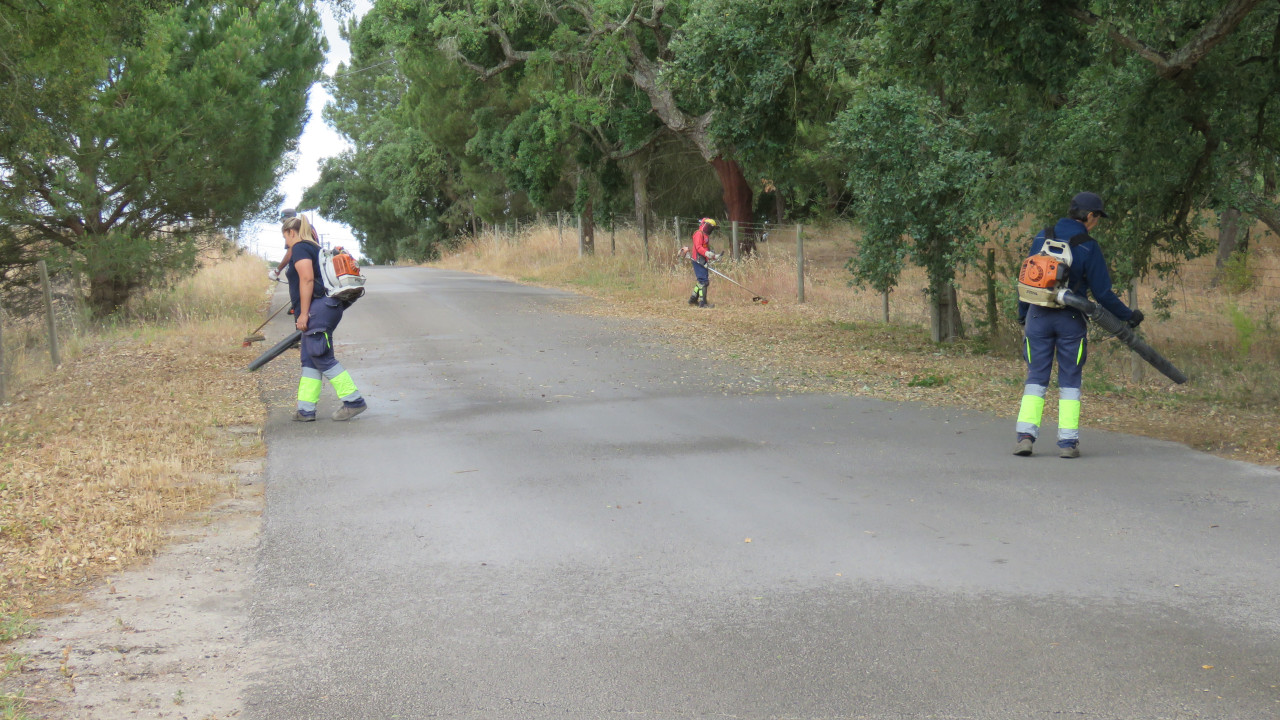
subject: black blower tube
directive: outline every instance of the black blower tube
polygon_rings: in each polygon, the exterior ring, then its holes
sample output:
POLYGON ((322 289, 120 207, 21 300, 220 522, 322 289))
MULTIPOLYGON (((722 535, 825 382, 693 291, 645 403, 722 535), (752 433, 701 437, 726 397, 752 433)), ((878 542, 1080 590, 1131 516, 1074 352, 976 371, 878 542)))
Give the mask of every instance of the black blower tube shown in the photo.
POLYGON ((1062 304, 1079 310, 1130 348, 1156 369, 1177 384, 1187 383, 1188 378, 1159 353, 1139 337, 1127 323, 1122 321, 1098 304, 1067 290, 1060 290, 1057 298, 1062 304))

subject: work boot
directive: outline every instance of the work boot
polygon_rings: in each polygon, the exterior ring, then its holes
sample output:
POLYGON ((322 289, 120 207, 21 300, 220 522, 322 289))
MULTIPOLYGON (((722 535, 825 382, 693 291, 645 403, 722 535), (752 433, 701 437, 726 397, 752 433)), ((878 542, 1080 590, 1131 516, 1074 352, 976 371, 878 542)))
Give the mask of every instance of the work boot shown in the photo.
POLYGON ((309 411, 297 410, 292 419, 298 422, 313 422, 317 419, 314 411, 309 411))
POLYGON ((1014 456, 1023 456, 1023 457, 1032 455, 1034 439, 1028 436, 1024 436, 1019 438, 1013 452, 1014 456))
POLYGON ((343 407, 333 413, 332 418, 335 421, 347 421, 353 418, 367 409, 367 404, 362 399, 356 403, 344 403, 343 407))
POLYGON ((698 294, 696 292, 689 297, 688 303, 690 305, 697 305, 699 300, 698 294))
POLYGON ((1060 458, 1069 459, 1080 457, 1080 451, 1077 444, 1073 444, 1066 447, 1062 447, 1059 454, 1060 458))

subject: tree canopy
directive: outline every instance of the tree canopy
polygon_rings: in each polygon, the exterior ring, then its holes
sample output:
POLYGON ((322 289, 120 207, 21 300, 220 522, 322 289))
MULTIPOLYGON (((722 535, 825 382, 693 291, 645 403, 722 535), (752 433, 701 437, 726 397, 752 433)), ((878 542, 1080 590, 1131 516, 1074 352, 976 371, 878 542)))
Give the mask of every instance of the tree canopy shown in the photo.
POLYGON ((307 89, 316 81, 325 46, 314 7, 305 0, 264 0, 252 4, 215 1, 176 3, 140 0, 122 3, 19 3, 0 3, 5 21, 22 30, 1 61, 7 100, 0 109, 0 249, 0 270, 11 276, 40 255, 72 265, 89 276, 91 305, 99 312, 113 311, 135 290, 170 270, 192 264, 195 237, 238 226, 275 203, 274 189, 305 122, 307 89), (65 57, 48 53, 46 44, 69 49, 65 57))
POLYGON ((528 0, 376 0, 373 11, 352 28, 378 49, 359 61, 378 77, 336 82, 339 94, 379 82, 396 107, 374 113, 341 101, 330 119, 358 145, 345 178, 328 178, 323 185, 376 182, 383 206, 427 177, 375 159, 402 142, 381 141, 412 129, 424 144, 411 156, 433 169, 426 216, 400 201, 391 215, 415 229, 397 229, 383 217, 382 229, 403 239, 446 217, 457 227, 470 215, 491 221, 523 211, 630 205, 637 213, 668 213, 677 202, 704 204, 691 214, 710 214, 707 179, 719 180, 723 216, 738 220, 848 216, 866 234, 850 267, 857 282, 891 290, 908 258, 928 269, 936 313, 945 312, 954 274, 974 261, 985 234, 1034 218, 1039 223, 1064 213, 1068 199, 1078 190, 1098 191, 1115 211, 1105 234, 1121 283, 1208 251, 1202 223, 1221 211, 1260 219, 1280 230, 1275 188, 1278 136, 1273 116, 1280 83, 1280 6, 1255 0, 1040 2, 1025 0, 528 0))

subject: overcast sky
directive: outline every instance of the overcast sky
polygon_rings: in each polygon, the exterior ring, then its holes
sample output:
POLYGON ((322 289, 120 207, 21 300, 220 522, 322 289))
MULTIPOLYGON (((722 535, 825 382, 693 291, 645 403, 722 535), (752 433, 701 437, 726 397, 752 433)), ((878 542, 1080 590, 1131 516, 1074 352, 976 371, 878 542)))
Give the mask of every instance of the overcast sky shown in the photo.
MULTIPOLYGON (((324 158, 336 155, 349 146, 345 139, 323 122, 322 109, 331 97, 319 83, 311 88, 309 99, 310 118, 302 134, 295 170, 283 179, 279 188, 285 199, 283 207, 294 207, 301 202, 303 191, 319 179, 319 165, 324 158)), ((278 222, 246 228, 244 243, 249 250, 277 262, 284 255, 284 244, 278 222)), ((324 73, 331 76, 339 63, 349 63, 349 49, 339 35, 339 24, 327 7, 320 10, 329 47, 324 73)), ((357 245, 349 227, 312 213, 308 213, 325 241, 352 248, 357 245)), ((357 17, 362 15, 372 6, 372 0, 356 0, 354 10, 357 17)))

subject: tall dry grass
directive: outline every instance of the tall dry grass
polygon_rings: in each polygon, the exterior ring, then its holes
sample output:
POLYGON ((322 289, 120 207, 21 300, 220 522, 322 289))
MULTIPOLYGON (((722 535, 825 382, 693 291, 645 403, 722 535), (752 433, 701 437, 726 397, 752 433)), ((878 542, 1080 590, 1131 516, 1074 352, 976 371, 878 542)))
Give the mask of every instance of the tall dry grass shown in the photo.
MULTIPOLYGON (((1247 268, 1226 281, 1210 257, 1186 263, 1175 277, 1139 282, 1136 302, 1148 316, 1142 329, 1149 342, 1193 378, 1192 387, 1180 391, 1187 396, 1249 408, 1273 408, 1280 404, 1277 364, 1280 349, 1280 249, 1272 238, 1256 242, 1247 268)), ((502 275, 517 280, 568 287, 633 303, 680 303, 691 291, 694 279, 687 260, 675 259, 677 247, 690 244, 688 237, 676 238, 669 226, 656 229, 650 236, 647 262, 644 244, 633 228, 596 231, 594 254, 579 258, 576 230, 530 225, 516 235, 485 235, 470 240, 438 262, 440 266, 502 275)), ((770 307, 797 319, 822 320, 840 328, 863 324, 884 327, 885 299, 880 293, 852 286, 844 263, 855 253, 859 235, 845 224, 803 228, 805 304, 798 303, 796 226, 775 227, 750 259, 718 262, 715 267, 770 301, 770 307)), ((972 268, 957 277, 963 314, 972 337, 966 350, 1010 359, 1018 354, 1020 332, 1010 313, 1016 302, 1013 276, 1025 239, 1015 237, 1006 244, 992 243, 997 256, 995 280, 1000 314, 994 332, 987 328, 987 278, 983 268, 972 268)), ((1167 381, 1112 338, 1095 333, 1088 376, 1095 389, 1155 392, 1167 389, 1167 381)), ((927 335, 929 311, 924 270, 909 266, 888 298, 889 328, 915 328, 927 335)), ((748 294, 713 275, 710 294, 713 303, 751 302, 748 294)), ((724 229, 713 237, 713 246, 724 251, 731 242, 724 229)))
POLYGON ((166 540, 165 525, 183 514, 202 508, 229 487, 228 463, 263 452, 257 432, 263 413, 255 379, 242 371, 244 359, 240 341, 265 307, 269 289, 263 260, 250 256, 212 257, 198 273, 166 289, 144 294, 110 322, 69 329, 77 343, 58 369, 49 368, 41 347, 19 347, 19 381, 0 411, 0 614, 40 613, 88 580, 125 568, 154 552, 166 540), (219 428, 244 427, 248 434, 230 434, 219 428), (27 364, 45 367, 26 371, 27 364))
MULTIPOLYGON (((63 300, 55 308, 60 359, 65 363, 80 358, 87 344, 109 340, 116 336, 188 338, 195 341, 233 336, 261 312, 268 296, 265 261, 255 256, 241 253, 213 253, 205 256, 197 272, 170 285, 138 294, 118 315, 99 321, 91 320, 86 306, 63 300)), ((21 393, 23 387, 53 371, 45 316, 41 314, 17 317, 0 312, 2 352, 7 394, 21 393)))

